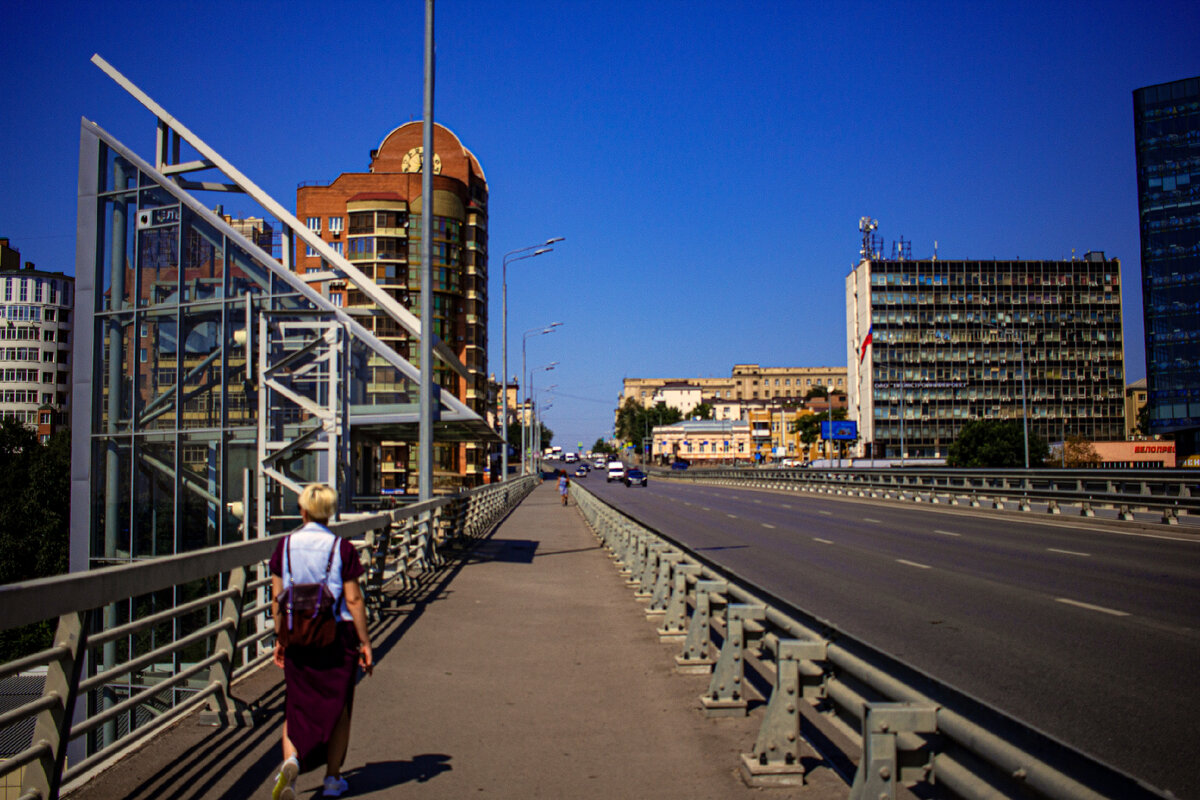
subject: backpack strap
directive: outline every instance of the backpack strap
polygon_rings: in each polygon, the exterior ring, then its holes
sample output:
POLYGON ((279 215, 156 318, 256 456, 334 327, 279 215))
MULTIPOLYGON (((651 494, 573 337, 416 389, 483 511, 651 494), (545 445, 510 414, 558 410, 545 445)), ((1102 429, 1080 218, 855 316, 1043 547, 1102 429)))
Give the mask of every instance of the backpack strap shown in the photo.
POLYGON ((291 535, 289 534, 285 540, 285 553, 284 592, 287 596, 286 612, 287 616, 287 628, 290 632, 293 628, 292 622, 294 601, 293 598, 294 592, 288 590, 291 588, 289 584, 294 582, 291 578, 290 551, 290 543, 291 535))

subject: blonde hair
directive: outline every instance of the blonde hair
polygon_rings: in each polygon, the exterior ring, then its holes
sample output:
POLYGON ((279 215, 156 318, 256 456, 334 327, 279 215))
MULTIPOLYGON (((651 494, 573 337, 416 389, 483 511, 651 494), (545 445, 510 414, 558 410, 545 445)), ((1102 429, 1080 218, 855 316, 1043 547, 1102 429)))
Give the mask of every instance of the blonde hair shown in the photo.
POLYGON ((337 501, 337 493, 327 485, 321 484, 308 484, 301 493, 298 500, 299 506, 307 512, 312 521, 325 524, 334 513, 337 501))

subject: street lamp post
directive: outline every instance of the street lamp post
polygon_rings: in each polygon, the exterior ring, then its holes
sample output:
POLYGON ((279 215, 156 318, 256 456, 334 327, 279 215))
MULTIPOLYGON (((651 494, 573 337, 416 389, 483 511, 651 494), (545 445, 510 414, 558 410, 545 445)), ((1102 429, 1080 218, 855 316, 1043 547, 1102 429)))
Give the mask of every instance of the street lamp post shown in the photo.
POLYGON ((1004 338, 1017 342, 1021 376, 1022 415, 1024 446, 1024 466, 1027 471, 1030 467, 1029 442, 1026 379, 1026 368, 1023 350, 1023 339, 1016 330, 1002 329, 998 326, 984 325, 997 333, 997 340, 1004 338), (1012 335, 1000 337, 1001 333, 1012 335))
POLYGON ((507 387, 508 379, 507 350, 507 283, 506 278, 507 266, 509 262, 535 257, 553 251, 550 245, 564 240, 564 237, 554 237, 541 244, 518 249, 505 254, 502 260, 502 374, 501 380, 502 396, 502 406, 501 423, 503 444, 502 453, 501 480, 506 482, 508 474, 508 441, 507 437, 508 421, 507 387))
POLYGON ((532 420, 530 420, 530 429, 528 437, 528 444, 526 444, 526 419, 528 415, 526 411, 530 411, 530 405, 534 398, 533 376, 540 371, 551 371, 559 364, 558 360, 543 366, 531 370, 528 376, 528 387, 526 397, 526 401, 523 405, 522 418, 522 474, 525 474, 526 468, 525 452, 527 448, 530 452, 529 462, 532 467, 532 444, 535 434, 532 428, 532 420))
MULTIPOLYGON (((522 336, 522 358, 521 381, 526 381, 526 343, 528 339, 534 336, 542 335, 553 333, 555 329, 563 324, 562 322, 553 322, 545 326, 530 329, 524 332, 522 336)), ((524 474, 525 453, 525 410, 523 407, 522 412, 522 474, 524 474)))

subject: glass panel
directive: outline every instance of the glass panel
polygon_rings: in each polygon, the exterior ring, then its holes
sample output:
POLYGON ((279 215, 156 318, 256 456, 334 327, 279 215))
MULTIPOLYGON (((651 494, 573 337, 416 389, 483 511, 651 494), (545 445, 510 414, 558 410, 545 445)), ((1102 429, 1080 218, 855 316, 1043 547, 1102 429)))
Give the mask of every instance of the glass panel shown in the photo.
POLYGON ((140 191, 140 206, 137 217, 138 257, 138 270, 139 284, 137 297, 139 306, 178 303, 180 207, 173 197, 159 186, 140 191))
POLYGON ((175 511, 174 488, 174 446, 169 440, 161 439, 152 440, 142 439, 139 445, 134 491, 136 557, 169 555, 174 553, 174 527, 175 511))
POLYGON ((101 275, 101 289, 97 297, 97 310, 112 310, 114 296, 124 301, 116 307, 132 306, 134 294, 133 266, 136 237, 135 228, 135 193, 128 193, 110 196, 97 203, 99 241, 97 245, 96 263, 101 275))
POLYGON ((101 193, 131 189, 135 187, 138 171, 135 166, 115 150, 101 142, 100 149, 99 167, 101 171, 100 178, 97 184, 101 193))
POLYGON ((100 436, 93 444, 92 474, 93 478, 93 507, 94 531, 91 549, 91 566, 101 566, 112 560, 128 558, 130 549, 130 497, 129 484, 131 449, 130 437, 109 438, 100 436))
POLYGON ((133 339, 133 313, 104 316, 96 318, 96 341, 100 343, 100 358, 98 380, 94 382, 93 406, 97 412, 94 418, 97 433, 112 433, 129 430, 131 410, 131 383, 137 352, 136 343, 133 339))
POLYGON ((257 263, 242 248, 231 245, 229 249, 229 274, 230 278, 229 291, 229 296, 237 296, 262 293, 269 285, 269 273, 267 268, 257 263))
POLYGON ((138 337, 137 346, 139 354, 138 369, 138 395, 140 400, 138 430, 175 430, 177 415, 177 383, 178 379, 177 336, 178 326, 174 308, 152 307, 149 311, 139 314, 138 337))
POLYGON ((224 252, 224 237, 203 221, 188 212, 186 216, 188 223, 184 230, 183 261, 185 288, 184 301, 203 300, 223 296, 224 252))
POLYGON ((221 422, 221 305, 207 305, 203 307, 184 307, 181 312, 184 335, 182 346, 183 391, 181 428, 217 428, 221 422))
POLYGON ((182 553, 219 544, 219 528, 221 520, 220 455, 220 444, 217 434, 189 434, 180 438, 180 491, 182 508, 180 545, 182 553))

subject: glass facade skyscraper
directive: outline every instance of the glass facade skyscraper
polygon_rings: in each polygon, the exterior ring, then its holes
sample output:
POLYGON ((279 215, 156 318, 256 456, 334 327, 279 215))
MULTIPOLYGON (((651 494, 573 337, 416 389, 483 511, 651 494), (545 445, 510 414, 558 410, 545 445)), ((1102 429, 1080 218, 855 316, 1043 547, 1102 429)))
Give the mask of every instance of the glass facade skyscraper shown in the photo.
POLYGON ((1138 89, 1133 93, 1148 398, 1150 434, 1173 434, 1178 459, 1200 452, 1200 76, 1138 89))

